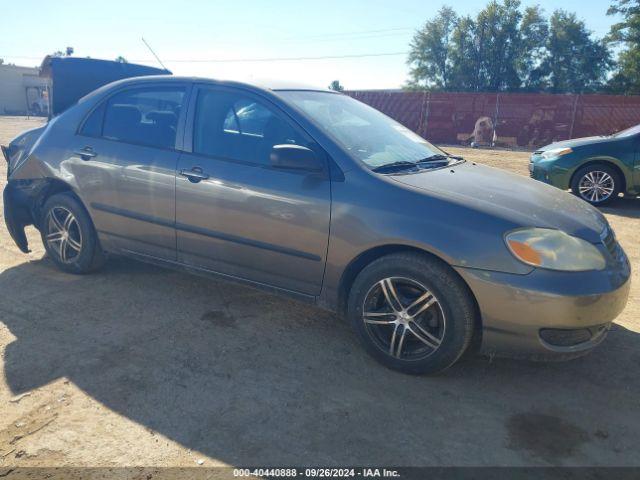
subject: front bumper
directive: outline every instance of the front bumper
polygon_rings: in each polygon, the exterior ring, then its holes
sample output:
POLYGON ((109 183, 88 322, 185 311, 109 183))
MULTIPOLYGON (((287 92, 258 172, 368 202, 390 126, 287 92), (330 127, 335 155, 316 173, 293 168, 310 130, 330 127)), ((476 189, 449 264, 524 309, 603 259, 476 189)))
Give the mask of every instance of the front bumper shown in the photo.
POLYGON ((566 190, 570 188, 570 181, 573 170, 564 164, 564 158, 560 159, 552 159, 544 162, 536 152, 531 157, 528 167, 530 177, 534 179, 554 186, 561 189, 566 190))
POLYGON ((481 350, 488 354, 544 359, 569 357, 592 349, 605 339, 610 323, 622 312, 626 304, 630 287, 630 266, 627 258, 620 247, 618 258, 606 270, 598 272, 560 272, 538 269, 527 275, 520 275, 463 268, 456 269, 467 283, 477 299, 483 324, 481 350))

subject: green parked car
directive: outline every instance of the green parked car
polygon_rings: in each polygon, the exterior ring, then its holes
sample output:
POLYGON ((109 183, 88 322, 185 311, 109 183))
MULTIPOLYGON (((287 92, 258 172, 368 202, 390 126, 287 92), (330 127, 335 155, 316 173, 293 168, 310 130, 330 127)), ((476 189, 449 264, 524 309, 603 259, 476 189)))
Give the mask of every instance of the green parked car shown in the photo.
POLYGON ((532 154, 529 166, 530 177, 566 190, 570 189, 576 195, 593 205, 601 206, 612 201, 622 193, 626 196, 636 196, 640 194, 640 124, 612 135, 574 139, 551 144, 536 151, 532 154))

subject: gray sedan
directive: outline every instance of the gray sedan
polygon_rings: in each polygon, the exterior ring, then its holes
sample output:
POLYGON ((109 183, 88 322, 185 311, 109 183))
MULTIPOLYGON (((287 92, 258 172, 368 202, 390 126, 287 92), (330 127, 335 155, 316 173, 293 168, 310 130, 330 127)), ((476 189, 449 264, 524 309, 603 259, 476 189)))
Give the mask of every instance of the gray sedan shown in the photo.
POLYGON ((222 277, 317 304, 348 318, 366 351, 388 367, 411 373, 435 373, 453 365, 472 344, 485 352, 542 358, 577 356, 602 342, 612 322, 624 307, 629 293, 630 264, 603 215, 585 202, 550 186, 451 156, 375 110, 336 92, 290 87, 260 87, 240 83, 164 76, 120 80, 97 90, 42 127, 22 134, 2 150, 9 164, 8 183, 4 190, 5 222, 20 250, 28 252, 24 226, 36 225, 52 262, 67 272, 81 274, 99 269, 109 253, 222 277))

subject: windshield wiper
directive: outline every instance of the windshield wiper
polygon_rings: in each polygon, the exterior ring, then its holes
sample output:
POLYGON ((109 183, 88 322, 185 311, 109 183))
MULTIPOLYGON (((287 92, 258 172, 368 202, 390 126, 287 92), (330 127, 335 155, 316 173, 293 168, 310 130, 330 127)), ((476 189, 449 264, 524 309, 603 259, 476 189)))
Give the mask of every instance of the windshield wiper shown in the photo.
POLYGON ((439 154, 435 154, 428 157, 426 157, 418 161, 417 163, 426 163, 431 162, 442 161, 451 159, 456 160, 463 160, 463 158, 458 156, 439 154))
POLYGON ((458 156, 439 154, 435 154, 430 156, 416 161, 417 162, 405 161, 398 161, 392 162, 375 167, 372 170, 377 173, 387 173, 395 171, 407 170, 413 168, 420 169, 419 165, 427 163, 448 161, 452 159, 458 161, 463 160, 463 158, 458 156))
POLYGON ((379 173, 383 173, 388 170, 392 171, 401 170, 412 168, 417 168, 417 164, 415 162, 405 161, 397 161, 385 164, 372 168, 372 171, 379 173))

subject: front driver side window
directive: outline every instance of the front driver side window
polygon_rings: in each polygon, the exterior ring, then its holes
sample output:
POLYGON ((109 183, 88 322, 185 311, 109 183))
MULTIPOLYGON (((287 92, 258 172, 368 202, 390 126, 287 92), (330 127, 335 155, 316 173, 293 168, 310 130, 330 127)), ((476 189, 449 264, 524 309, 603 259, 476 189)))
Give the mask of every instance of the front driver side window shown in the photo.
POLYGON ((248 163, 268 165, 270 152, 274 145, 289 144, 308 146, 311 142, 278 112, 264 103, 239 93, 225 91, 203 90, 198 95, 194 128, 193 151, 198 154, 241 161, 248 163))

